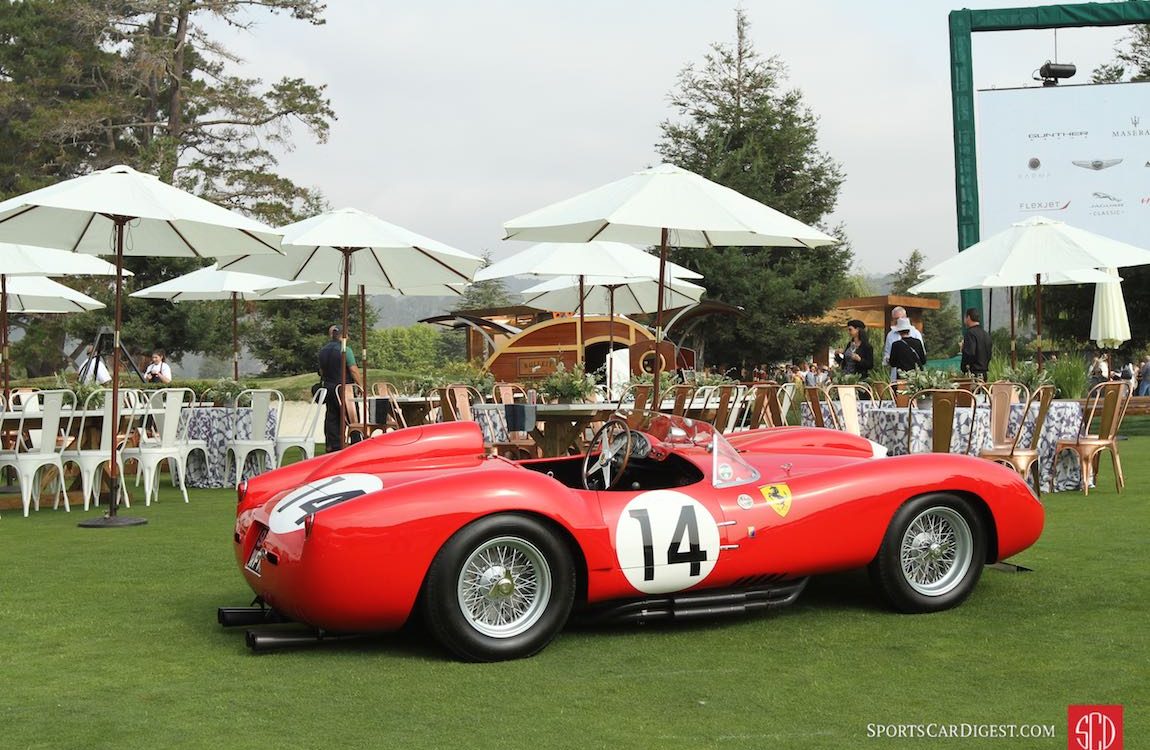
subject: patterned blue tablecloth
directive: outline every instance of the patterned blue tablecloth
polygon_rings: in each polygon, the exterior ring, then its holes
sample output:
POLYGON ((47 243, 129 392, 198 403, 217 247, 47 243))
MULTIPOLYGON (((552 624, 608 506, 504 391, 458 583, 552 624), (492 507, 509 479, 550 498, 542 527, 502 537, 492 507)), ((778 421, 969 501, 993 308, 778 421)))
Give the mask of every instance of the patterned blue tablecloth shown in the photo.
MULTIPOLYGON (((887 402, 863 402, 859 403, 859 422, 862 436, 886 446, 890 455, 902 455, 908 452, 908 418, 912 427, 910 453, 929 452, 932 433, 931 410, 916 409, 909 413, 907 407, 896 407, 887 402)), ((1060 455, 1057 466, 1052 462, 1057 441, 1074 439, 1080 429, 1083 416, 1081 403, 1073 401, 1053 401, 1047 415, 1039 441, 1041 483, 1044 489, 1048 488, 1052 470, 1055 475, 1055 491, 1082 489, 1080 471, 1073 454, 1067 451, 1060 455)), ((950 452, 966 452, 971 421, 975 419, 972 454, 991 445, 989 409, 984 403, 975 410, 960 407, 956 412, 950 452)), ((1033 405, 1024 425, 1020 445, 1029 445, 1033 432, 1033 422, 1037 407, 1033 405)), ((1015 404, 1012 408, 1010 430, 1012 434, 1023 417, 1024 404, 1015 404)), ((806 426, 814 426, 809 405, 804 402, 801 406, 802 423, 806 426)), ((837 401, 833 405, 822 403, 825 424, 831 425, 830 408, 841 409, 837 401)))
MULTIPOLYGON (((189 419, 188 432, 190 440, 202 440, 206 442, 207 463, 201 451, 194 451, 188 458, 186 486, 200 488, 219 488, 235 486, 234 472, 225 473, 226 446, 233 429, 237 431, 236 437, 240 439, 251 439, 251 409, 246 407, 238 409, 231 407, 195 407, 184 411, 180 419, 189 419)), ((249 455, 245 464, 243 476, 247 478, 258 473, 258 463, 255 456, 249 455)), ((275 436, 276 414, 273 410, 269 412, 265 436, 275 436)), ((267 462, 268 468, 274 468, 274 460, 267 462)))

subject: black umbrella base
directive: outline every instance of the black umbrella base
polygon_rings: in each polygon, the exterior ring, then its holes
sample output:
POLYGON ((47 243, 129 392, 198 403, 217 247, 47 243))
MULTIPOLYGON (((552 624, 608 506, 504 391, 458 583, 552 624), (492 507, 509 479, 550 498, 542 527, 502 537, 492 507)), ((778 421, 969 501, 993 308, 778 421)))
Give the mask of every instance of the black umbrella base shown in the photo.
POLYGON ((142 517, 136 517, 118 515, 114 516, 105 516, 86 520, 78 523, 78 527, 89 528, 105 528, 135 526, 147 524, 147 519, 142 517))

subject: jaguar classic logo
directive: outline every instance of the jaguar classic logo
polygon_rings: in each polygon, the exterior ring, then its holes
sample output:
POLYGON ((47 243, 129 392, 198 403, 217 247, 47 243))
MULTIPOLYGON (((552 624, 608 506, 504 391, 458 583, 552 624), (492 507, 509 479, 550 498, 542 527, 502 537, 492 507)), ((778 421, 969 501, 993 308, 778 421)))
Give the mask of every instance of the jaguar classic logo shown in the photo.
POLYGON ((1101 191, 1096 191, 1092 193, 1092 198, 1089 208, 1089 214, 1092 216, 1118 216, 1124 214, 1126 211, 1123 199, 1119 197, 1109 193, 1101 191))

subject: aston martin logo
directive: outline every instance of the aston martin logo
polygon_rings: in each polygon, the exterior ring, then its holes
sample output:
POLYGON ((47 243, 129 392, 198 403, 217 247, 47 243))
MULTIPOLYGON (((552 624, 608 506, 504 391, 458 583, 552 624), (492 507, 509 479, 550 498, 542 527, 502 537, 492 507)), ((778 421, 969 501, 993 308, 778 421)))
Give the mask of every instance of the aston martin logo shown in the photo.
POLYGON ((1076 166, 1095 171, 1100 171, 1120 163, 1124 160, 1122 158, 1113 159, 1077 160, 1071 162, 1076 166))

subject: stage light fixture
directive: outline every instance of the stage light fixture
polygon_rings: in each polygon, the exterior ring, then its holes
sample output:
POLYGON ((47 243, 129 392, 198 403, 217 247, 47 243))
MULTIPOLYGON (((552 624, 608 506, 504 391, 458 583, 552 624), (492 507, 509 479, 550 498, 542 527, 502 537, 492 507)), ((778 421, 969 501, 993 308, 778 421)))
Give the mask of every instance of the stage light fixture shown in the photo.
POLYGON ((1076 73, 1076 65, 1068 63, 1055 63, 1048 61, 1038 69, 1038 74, 1033 79, 1042 81, 1043 86, 1055 86, 1060 79, 1067 79, 1073 77, 1076 73))

